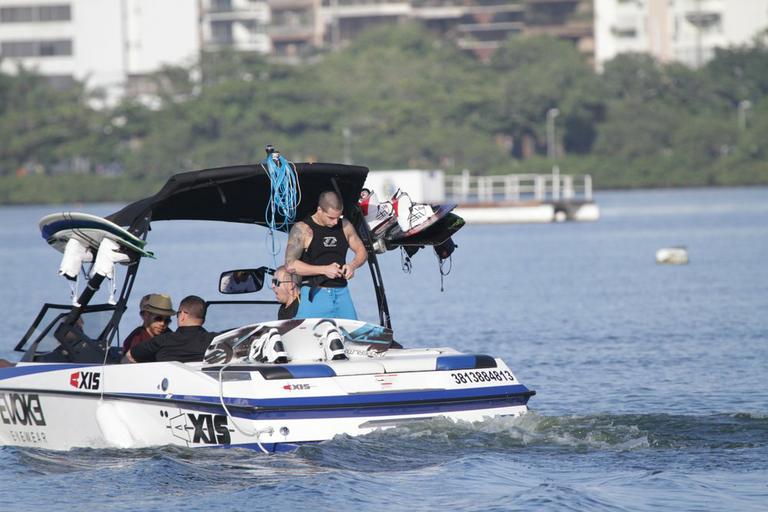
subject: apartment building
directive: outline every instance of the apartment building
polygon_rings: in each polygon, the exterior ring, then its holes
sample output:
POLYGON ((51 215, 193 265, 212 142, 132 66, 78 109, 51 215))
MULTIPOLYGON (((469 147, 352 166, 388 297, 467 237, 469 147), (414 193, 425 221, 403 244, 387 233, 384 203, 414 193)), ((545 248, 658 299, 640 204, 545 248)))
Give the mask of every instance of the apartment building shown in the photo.
POLYGON ((190 65, 199 58, 201 51, 231 49, 272 55, 287 61, 297 62, 322 47, 337 48, 352 40, 362 31, 378 24, 417 20, 439 35, 455 40, 459 46, 485 60, 513 34, 546 34, 570 40, 591 57, 593 50, 591 0, 0 0, 0 68, 11 73, 20 65, 46 75, 52 83, 64 86, 74 80, 84 81, 92 88, 103 90, 109 104, 125 94, 140 95, 153 93, 145 77, 167 65, 190 65))
POLYGON ((205 0, 196 3, 199 10, 200 36, 200 44, 205 46, 212 50, 221 49, 233 49, 241 51, 251 51, 261 53, 270 53, 272 49, 270 40, 267 34, 267 27, 270 22, 270 11, 266 1, 262 0, 205 0))
POLYGON ((320 15, 320 0, 203 0, 198 3, 200 11, 201 45, 205 50, 230 49, 274 55, 288 60, 301 58, 322 44, 323 27, 320 15))
POLYGON ((713 57, 715 49, 749 43, 759 32, 768 28, 768 0, 595 0, 595 35, 596 45, 595 56, 598 67, 619 54, 629 52, 649 53, 662 62, 677 61, 696 68, 713 57))
POLYGON ((52 83, 65 86, 74 80, 85 81, 91 88, 103 90, 109 103, 125 94, 138 95, 153 92, 145 77, 167 65, 190 65, 197 61, 201 51, 228 49, 274 55, 289 60, 297 60, 323 44, 324 28, 320 14, 320 0, 0 0, 0 69, 12 73, 19 65, 47 76, 52 83))
POLYGON ((45 75, 55 84, 65 85, 75 80, 84 80, 90 87, 102 89, 106 93, 107 101, 112 101, 124 93, 132 80, 169 64, 184 64, 193 62, 199 54, 199 34, 196 0, 175 0, 171 1, 139 0, 0 0, 0 67, 7 72, 13 72, 20 65, 45 75))
POLYGON ((326 42, 334 48, 354 39, 361 31, 379 24, 416 20, 439 35, 452 39, 462 48, 485 60, 513 34, 544 34, 572 41, 581 50, 590 56, 594 48, 592 33, 592 0, 323 0, 323 14, 326 42))

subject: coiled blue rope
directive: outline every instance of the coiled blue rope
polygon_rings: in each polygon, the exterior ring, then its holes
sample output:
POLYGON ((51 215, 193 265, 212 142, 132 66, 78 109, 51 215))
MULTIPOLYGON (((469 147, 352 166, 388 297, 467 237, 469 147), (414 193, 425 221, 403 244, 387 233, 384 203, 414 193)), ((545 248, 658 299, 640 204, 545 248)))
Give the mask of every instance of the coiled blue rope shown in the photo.
POLYGON ((281 231, 288 233, 296 218, 297 207, 301 200, 301 191, 295 166, 276 152, 267 157, 263 163, 271 182, 270 200, 267 204, 265 212, 265 218, 271 240, 271 253, 274 258, 280 250, 275 244, 274 231, 281 231))

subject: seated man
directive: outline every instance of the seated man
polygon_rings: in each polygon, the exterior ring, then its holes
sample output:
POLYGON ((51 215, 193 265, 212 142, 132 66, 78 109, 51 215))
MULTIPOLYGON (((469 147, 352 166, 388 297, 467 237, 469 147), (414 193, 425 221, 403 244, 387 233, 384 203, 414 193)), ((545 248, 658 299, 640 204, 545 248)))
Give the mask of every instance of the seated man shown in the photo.
POLYGON ((140 345, 133 347, 125 356, 122 362, 137 362, 170 361, 191 362, 202 361, 204 354, 215 334, 209 332, 202 326, 205 320, 206 307, 204 299, 194 295, 190 295, 181 301, 177 315, 178 325, 176 332, 167 332, 155 337, 140 345))
POLYGON ((168 326, 171 321, 171 317, 177 313, 173 308, 171 297, 164 294, 149 294, 142 297, 139 305, 140 309, 139 313, 143 323, 129 334, 124 341, 122 351, 123 355, 128 353, 130 349, 149 340, 150 339, 169 330, 168 326))
POLYGON ((303 276, 311 276, 312 285, 301 287, 301 300, 296 318, 339 318, 358 319, 347 285, 349 280, 353 278, 356 269, 365 263, 367 255, 364 245, 350 222, 341 218, 343 205, 339 196, 334 191, 324 191, 320 195, 316 212, 302 221, 296 222, 290 232, 286 250, 285 265, 288 271, 303 276), (347 264, 346 256, 348 248, 354 252, 354 259, 347 264))
POLYGON ((294 318, 298 310, 299 304, 300 277, 296 274, 288 273, 284 265, 276 269, 271 285, 277 301, 281 303, 278 313, 278 320, 282 320, 294 318))

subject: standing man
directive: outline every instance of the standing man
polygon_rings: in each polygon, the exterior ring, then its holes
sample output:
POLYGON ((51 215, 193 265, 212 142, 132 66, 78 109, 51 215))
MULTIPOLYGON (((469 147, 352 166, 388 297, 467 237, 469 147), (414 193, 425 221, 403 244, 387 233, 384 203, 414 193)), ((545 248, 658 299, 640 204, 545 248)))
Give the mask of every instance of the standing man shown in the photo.
POLYGON ((204 354, 215 334, 209 332, 202 326, 205 320, 205 303, 203 299, 194 295, 190 295, 181 301, 177 315, 178 319, 178 328, 176 332, 168 332, 155 337, 148 341, 129 350, 123 358, 123 362, 142 362, 165 361, 195 362, 202 361, 204 354))
POLYGON ((311 278, 311 286, 301 287, 300 303, 296 318, 341 318, 358 319, 346 283, 354 276, 355 270, 365 263, 367 256, 364 245, 349 221, 341 218, 342 214, 343 204, 339 196, 333 191, 325 191, 320 194, 316 212, 302 221, 295 223, 290 232, 286 250, 285 265, 288 272, 311 278), (354 252, 354 259, 346 264, 346 255, 348 248, 354 252))
POLYGON ((177 313, 173 308, 171 296, 163 294, 149 294, 141 298, 140 305, 140 316, 142 320, 142 325, 133 330, 125 339, 123 345, 122 353, 127 354, 131 348, 143 343, 158 335, 168 331, 171 317, 177 313))

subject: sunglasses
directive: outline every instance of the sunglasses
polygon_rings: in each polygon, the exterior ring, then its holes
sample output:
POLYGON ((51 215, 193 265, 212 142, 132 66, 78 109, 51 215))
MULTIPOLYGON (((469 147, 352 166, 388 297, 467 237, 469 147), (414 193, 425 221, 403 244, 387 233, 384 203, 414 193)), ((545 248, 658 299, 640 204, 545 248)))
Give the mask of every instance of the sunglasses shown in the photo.
POLYGON ((282 281, 276 278, 273 278, 271 281, 272 286, 275 287, 279 287, 281 283, 289 283, 293 282, 289 280, 282 281))
POLYGON ((166 324, 171 322, 171 318, 166 316, 154 315, 156 316, 152 316, 152 321, 155 322, 161 322, 166 323, 166 324))

